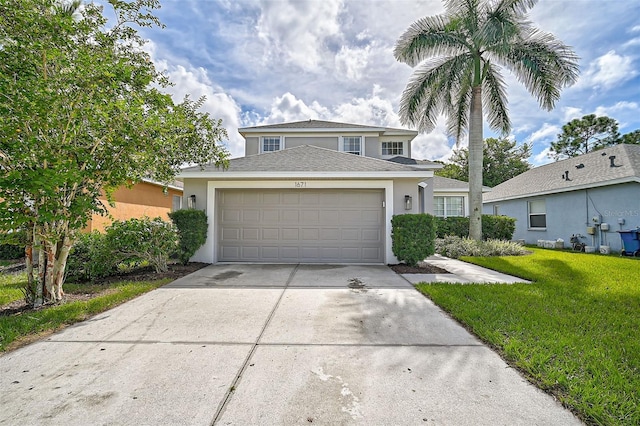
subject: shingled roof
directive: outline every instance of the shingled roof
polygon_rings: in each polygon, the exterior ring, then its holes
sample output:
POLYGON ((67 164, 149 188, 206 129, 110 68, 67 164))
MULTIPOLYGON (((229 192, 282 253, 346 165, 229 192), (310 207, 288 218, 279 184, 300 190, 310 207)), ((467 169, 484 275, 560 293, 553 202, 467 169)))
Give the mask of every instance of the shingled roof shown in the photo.
POLYGON ((294 130, 303 131, 341 130, 352 131, 359 130, 363 131, 383 133, 395 133, 409 134, 415 136, 419 133, 413 130, 392 128, 377 126, 353 124, 329 121, 315 120, 306 120, 297 122, 281 123, 241 128, 237 129, 240 134, 268 131, 281 131, 285 130, 296 131, 294 130))
MULTIPOLYGON (((344 172, 348 173, 371 172, 417 172, 425 170, 424 166, 419 168, 378 159, 351 154, 309 145, 291 148, 233 159, 229 160, 229 167, 225 170, 212 164, 205 166, 203 170, 198 166, 183 169, 181 175, 185 176, 194 173, 200 174, 204 172, 231 174, 245 172, 344 172)), ((434 163, 434 170, 436 167, 438 163, 434 163)))
POLYGON ((619 144, 618 145, 534 168, 494 187, 491 192, 484 195, 483 202, 493 202, 517 198, 536 196, 628 182, 640 182, 640 145, 619 144))

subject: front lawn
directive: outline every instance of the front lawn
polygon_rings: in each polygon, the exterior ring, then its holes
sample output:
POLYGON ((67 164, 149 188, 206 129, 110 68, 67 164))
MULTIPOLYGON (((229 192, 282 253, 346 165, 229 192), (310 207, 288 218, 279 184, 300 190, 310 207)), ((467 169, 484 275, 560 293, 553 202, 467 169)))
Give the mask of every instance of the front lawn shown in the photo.
POLYGON ((486 285, 419 284, 418 289, 485 341, 496 348, 510 364, 515 366, 541 388, 551 393, 588 423, 640 425, 640 304, 640 261, 635 259, 538 249, 532 249, 533 255, 510 257, 482 258, 462 258, 469 262, 534 281, 534 284, 486 285))
MULTIPOLYGON (((157 280, 139 281, 124 281, 102 284, 64 284, 64 291, 72 301, 56 305, 47 306, 34 310, 20 310, 13 312, 9 309, 0 309, 0 352, 14 348, 30 341, 37 337, 60 329, 66 326, 83 320, 172 281, 171 277, 157 280)), ((23 295, 21 289, 26 283, 26 274, 14 275, 0 274, 0 308, 9 303, 22 299, 23 295)))

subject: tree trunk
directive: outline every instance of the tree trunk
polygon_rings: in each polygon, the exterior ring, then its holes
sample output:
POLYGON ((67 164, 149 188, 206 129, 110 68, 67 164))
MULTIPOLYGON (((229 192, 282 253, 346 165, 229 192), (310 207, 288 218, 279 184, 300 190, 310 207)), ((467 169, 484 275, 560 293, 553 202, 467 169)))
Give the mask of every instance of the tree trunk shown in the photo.
POLYGON ((27 277, 27 286, 24 293, 26 303, 31 305, 35 304, 35 288, 37 284, 37 281, 34 276, 34 267, 33 269, 34 261, 33 253, 34 239, 34 227, 29 225, 26 232, 27 238, 25 248, 25 262, 27 277))
POLYGON ((63 289, 63 284, 68 256, 73 243, 72 239, 66 234, 62 240, 62 244, 55 262, 54 268, 52 288, 53 288, 55 299, 57 301, 61 300, 64 294, 63 289))
POLYGON ((479 84, 472 89, 472 94, 470 110, 469 129, 469 161, 468 165, 469 185, 469 201, 470 215, 469 238, 479 241, 482 239, 482 192, 483 170, 483 125, 482 102, 482 89, 479 84))

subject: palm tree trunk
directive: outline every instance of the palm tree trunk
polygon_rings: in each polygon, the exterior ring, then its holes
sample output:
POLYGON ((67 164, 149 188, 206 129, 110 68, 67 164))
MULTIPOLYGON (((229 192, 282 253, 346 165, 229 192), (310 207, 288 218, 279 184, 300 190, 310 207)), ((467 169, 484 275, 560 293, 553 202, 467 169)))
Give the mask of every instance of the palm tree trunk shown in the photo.
POLYGON ((470 110, 469 129, 469 161, 468 165, 469 185, 469 201, 470 215, 469 238, 480 241, 482 238, 482 192, 483 170, 483 123, 481 87, 479 84, 472 89, 472 94, 470 110))

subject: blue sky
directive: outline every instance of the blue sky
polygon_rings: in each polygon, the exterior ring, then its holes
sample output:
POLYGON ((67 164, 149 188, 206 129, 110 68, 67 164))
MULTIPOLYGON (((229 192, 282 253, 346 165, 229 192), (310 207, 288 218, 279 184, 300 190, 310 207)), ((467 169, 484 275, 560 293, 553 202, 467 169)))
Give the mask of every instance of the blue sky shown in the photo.
MULTIPOLYGON (((404 128, 397 115, 399 99, 412 71, 411 67, 396 62, 392 53, 395 41, 419 17, 443 13, 442 2, 430 0, 161 0, 162 8, 155 13, 165 25, 165 29, 142 29, 142 33, 149 41, 148 48, 156 65, 167 73, 175 84, 170 90, 178 101, 186 94, 208 97, 203 109, 222 120, 229 133, 228 148, 233 157, 245 155, 241 137, 237 132, 238 127, 299 120, 316 119, 404 128)), ((551 161, 546 154, 550 142, 554 141, 564 123, 590 113, 609 116, 619 121, 621 134, 640 129, 640 0, 540 0, 528 16, 540 30, 552 33, 566 44, 572 46, 580 58, 580 79, 575 85, 564 90, 553 112, 542 111, 533 97, 505 70, 514 138, 520 143, 532 143, 533 149, 532 164, 537 165, 551 161)), ((445 161, 455 146, 454 141, 446 136, 443 123, 430 133, 418 135, 413 144, 413 157, 445 161)), ((485 129, 485 138, 493 135, 485 129)))

